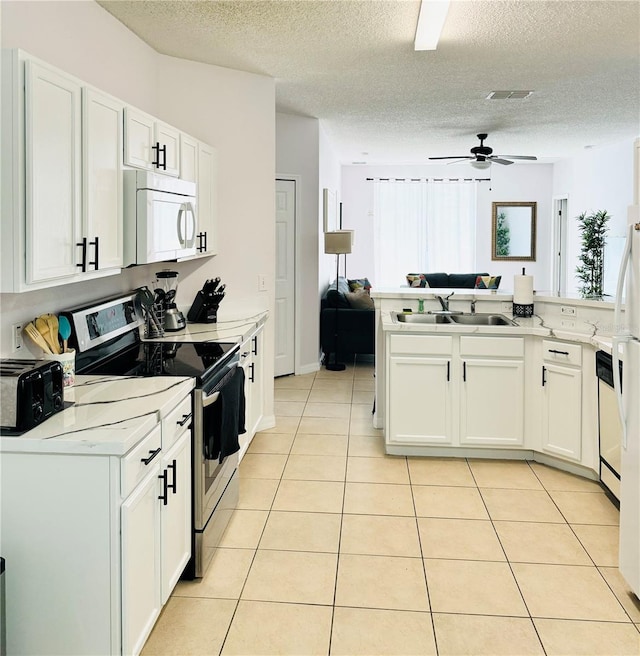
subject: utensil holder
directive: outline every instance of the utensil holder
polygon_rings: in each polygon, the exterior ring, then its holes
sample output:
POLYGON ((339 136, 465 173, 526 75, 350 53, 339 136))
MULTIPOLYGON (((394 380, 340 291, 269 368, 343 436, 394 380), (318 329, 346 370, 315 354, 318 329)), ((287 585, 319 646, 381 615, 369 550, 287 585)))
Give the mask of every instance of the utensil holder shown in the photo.
POLYGON ((60 362, 62 367, 63 383, 63 387, 72 387, 75 382, 75 363, 76 353, 74 349, 68 349, 65 353, 57 354, 45 353, 42 359, 60 362))
POLYGON ((145 326, 144 337, 148 339, 158 338, 164 336, 164 305, 161 303, 155 303, 150 309, 145 312, 145 326), (154 318, 155 316, 156 321, 152 318, 152 312, 154 318))

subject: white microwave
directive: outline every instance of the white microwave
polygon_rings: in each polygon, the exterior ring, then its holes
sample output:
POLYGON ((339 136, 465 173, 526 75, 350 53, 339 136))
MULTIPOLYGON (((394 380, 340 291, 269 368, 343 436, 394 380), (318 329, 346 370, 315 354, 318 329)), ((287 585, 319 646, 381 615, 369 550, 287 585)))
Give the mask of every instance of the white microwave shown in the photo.
POLYGON ((124 250, 125 266, 186 258, 196 254, 196 183, 144 170, 124 170, 124 250))

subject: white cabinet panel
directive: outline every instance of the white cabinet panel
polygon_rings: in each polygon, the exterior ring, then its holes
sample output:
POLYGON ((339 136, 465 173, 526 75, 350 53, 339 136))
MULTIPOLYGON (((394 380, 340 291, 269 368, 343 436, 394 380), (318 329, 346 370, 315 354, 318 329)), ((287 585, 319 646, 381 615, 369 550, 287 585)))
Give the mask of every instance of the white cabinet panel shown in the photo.
POLYGON ((176 177, 180 174, 180 131, 164 123, 156 121, 155 126, 155 141, 156 151, 159 147, 158 160, 161 165, 157 167, 159 172, 176 177))
POLYGON ((161 607, 160 548, 160 514, 161 508, 158 499, 160 489, 159 480, 160 466, 158 462, 150 471, 147 477, 124 502, 121 509, 122 569, 122 649, 124 654, 139 654, 159 615, 161 607))
POLYGON ((26 217, 26 283, 34 283, 76 275, 80 251, 77 245, 81 231, 80 201, 81 193, 81 86, 74 80, 28 60, 25 65, 25 135, 26 193, 25 201, 26 217))
POLYGON ((180 178, 195 183, 198 179, 198 141, 184 133, 180 135, 180 178))
POLYGON ((198 189, 197 204, 198 226, 198 252, 202 255, 213 255, 218 252, 217 233, 217 152, 215 148, 200 142, 198 148, 198 189))
POLYGON ((162 505, 161 523, 162 599, 162 604, 165 604, 191 556, 191 432, 187 430, 183 434, 162 459, 161 467, 167 478, 167 505, 162 505))
POLYGON ((388 415, 389 419, 387 437, 389 442, 409 444, 451 444, 453 430, 452 421, 452 387, 450 381, 450 373, 451 365, 449 359, 429 357, 392 357, 389 362, 388 375, 389 392, 388 397, 388 415))
POLYGON ((88 269, 110 269, 123 267, 123 190, 122 167, 122 126, 123 106, 121 102, 92 89, 83 89, 83 198, 84 234, 87 238, 89 250, 88 259, 92 264, 88 269))
POLYGON ((155 168, 152 164, 154 152, 152 149, 154 145, 154 127, 155 121, 152 117, 131 107, 125 107, 124 112, 124 164, 132 167, 150 170, 155 168))
POLYGON ((462 372, 460 440, 461 444, 520 446, 524 440, 524 364, 523 360, 468 358, 462 362, 462 372))
POLYGON ((543 449, 550 453, 577 461, 581 459, 582 428, 581 424, 582 406, 582 373, 580 369, 554 364, 545 363, 542 376, 544 387, 543 412, 542 421, 543 449))

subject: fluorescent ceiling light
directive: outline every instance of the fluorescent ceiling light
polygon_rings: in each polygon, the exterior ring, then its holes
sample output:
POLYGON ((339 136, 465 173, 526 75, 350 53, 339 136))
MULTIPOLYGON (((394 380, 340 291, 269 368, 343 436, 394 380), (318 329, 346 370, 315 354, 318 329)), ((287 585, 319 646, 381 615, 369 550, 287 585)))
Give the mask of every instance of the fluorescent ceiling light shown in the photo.
POLYGON ((414 46, 414 50, 435 50, 446 19, 450 4, 449 0, 422 0, 415 37, 414 46))

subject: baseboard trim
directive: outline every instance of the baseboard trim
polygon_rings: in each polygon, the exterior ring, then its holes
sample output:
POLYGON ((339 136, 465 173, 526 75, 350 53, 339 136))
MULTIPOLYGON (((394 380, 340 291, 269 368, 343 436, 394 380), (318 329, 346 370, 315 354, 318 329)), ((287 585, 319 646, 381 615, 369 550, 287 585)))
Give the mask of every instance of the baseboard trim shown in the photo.
POLYGON ((314 373, 320 370, 320 362, 315 362, 317 363, 313 363, 301 366, 295 375, 303 375, 307 374, 314 373))
POLYGON ((267 430, 276 427, 276 422, 274 414, 269 416, 263 416, 257 426, 256 432, 267 430))

